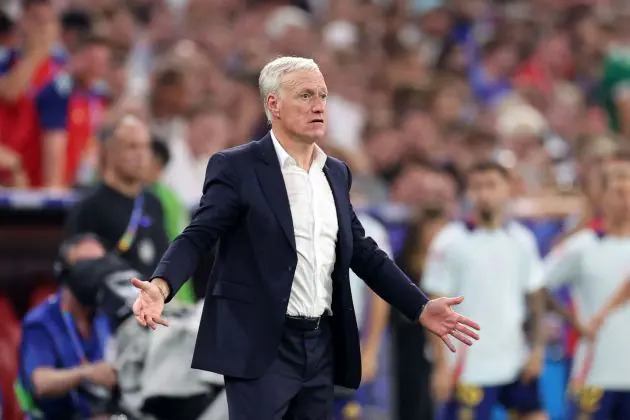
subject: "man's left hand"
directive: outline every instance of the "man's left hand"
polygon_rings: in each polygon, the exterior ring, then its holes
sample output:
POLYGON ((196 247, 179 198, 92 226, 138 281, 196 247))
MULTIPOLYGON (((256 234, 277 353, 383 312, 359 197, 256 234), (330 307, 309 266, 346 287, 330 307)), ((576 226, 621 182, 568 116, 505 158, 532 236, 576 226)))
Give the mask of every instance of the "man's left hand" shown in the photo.
POLYGON ((542 371, 544 363, 544 349, 540 348, 534 348, 531 352, 527 361, 525 365, 521 379, 523 383, 527 384, 539 376, 542 371))
POLYGON ((480 330, 480 326, 475 322, 459 314, 452 309, 451 306, 459 304, 465 299, 462 296, 454 298, 439 298, 431 300, 427 303, 419 318, 420 323, 431 332, 437 335, 453 353, 456 349, 449 336, 451 336, 469 346, 474 342, 471 340, 478 340, 479 336, 474 330, 480 330))

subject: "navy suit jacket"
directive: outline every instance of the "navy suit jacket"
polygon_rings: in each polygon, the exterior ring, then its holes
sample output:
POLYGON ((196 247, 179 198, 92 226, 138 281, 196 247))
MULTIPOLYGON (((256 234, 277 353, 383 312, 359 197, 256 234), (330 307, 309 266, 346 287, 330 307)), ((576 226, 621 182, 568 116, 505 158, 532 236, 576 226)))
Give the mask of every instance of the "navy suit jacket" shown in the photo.
MULTIPOLYGON (((296 247, 289 202, 280 166, 271 138, 268 134, 260 140, 215 154, 209 161, 200 206, 188 227, 172 243, 154 272, 153 278, 161 277, 169 283, 171 291, 168 302, 194 270, 199 260, 218 242, 218 252, 209 283, 192 363, 192 367, 238 378, 256 378, 265 373, 277 354, 297 261, 296 247)), ((365 233, 351 205, 349 194, 351 179, 349 168, 341 161, 328 156, 324 171, 333 193, 339 225, 336 253, 336 264, 333 272, 332 323, 335 369, 334 380, 337 385, 353 388, 359 387, 361 375, 359 338, 349 283, 350 268, 378 294, 412 320, 417 320, 428 299, 365 233)))

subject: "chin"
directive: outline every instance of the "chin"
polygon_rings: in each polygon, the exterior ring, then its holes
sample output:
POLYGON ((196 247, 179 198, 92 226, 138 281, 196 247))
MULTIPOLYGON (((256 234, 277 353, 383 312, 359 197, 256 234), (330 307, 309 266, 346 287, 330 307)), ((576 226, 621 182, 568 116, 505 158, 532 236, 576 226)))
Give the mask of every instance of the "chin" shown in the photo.
POLYGON ((325 131, 322 130, 322 132, 307 131, 299 134, 299 137, 305 141, 306 142, 312 143, 316 143, 324 139, 325 135, 325 131))

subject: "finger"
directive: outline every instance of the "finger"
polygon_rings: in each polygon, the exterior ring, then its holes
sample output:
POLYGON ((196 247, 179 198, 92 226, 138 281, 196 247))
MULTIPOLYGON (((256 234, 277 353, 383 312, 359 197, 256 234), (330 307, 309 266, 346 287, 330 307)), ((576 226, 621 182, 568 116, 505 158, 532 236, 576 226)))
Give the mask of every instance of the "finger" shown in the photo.
POLYGON ((154 319, 150 316, 145 315, 145 319, 146 323, 151 329, 155 330, 157 327, 153 320, 154 319))
POLYGON ((463 302, 464 301, 464 297, 462 296, 457 296, 459 297, 451 298, 447 298, 446 300, 446 304, 450 306, 455 305, 457 305, 463 302))
POLYGON ((169 325, 169 324, 168 320, 160 317, 156 317, 158 318, 153 318, 153 321, 158 324, 163 326, 168 327, 169 325))
POLYGON ((455 353, 456 351, 456 349, 450 338, 446 335, 440 337, 441 339, 451 352, 455 353))
POLYGON ((139 314, 135 316, 135 317, 139 324, 143 327, 147 327, 147 325, 144 316, 141 314, 139 314))
POLYGON ((461 342, 469 346, 471 346, 473 344, 471 340, 466 336, 460 332, 456 330, 454 330, 449 334, 461 342))
POLYGON ((475 332, 472 330, 461 324, 458 324, 456 327, 457 330, 462 333, 474 339, 474 340, 478 340, 479 339, 479 335, 475 332))
POLYGON ((472 320, 458 314, 459 316, 458 323, 463 324, 474 329, 475 330, 479 331, 481 329, 480 328, 479 324, 473 321, 472 320))
POLYGON ((149 282, 144 281, 140 280, 137 278, 132 278, 131 281, 132 285, 137 288, 141 290, 148 290, 150 286, 149 282))

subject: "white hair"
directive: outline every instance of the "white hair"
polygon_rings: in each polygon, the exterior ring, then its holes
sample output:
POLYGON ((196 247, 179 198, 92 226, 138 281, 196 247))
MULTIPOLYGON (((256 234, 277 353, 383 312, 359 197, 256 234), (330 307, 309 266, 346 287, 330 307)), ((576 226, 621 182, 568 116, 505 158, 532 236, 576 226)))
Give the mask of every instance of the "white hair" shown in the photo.
POLYGON ((285 75, 298 71, 315 71, 320 72, 319 67, 313 59, 301 57, 287 56, 283 56, 275 59, 265 65, 261 71, 259 78, 259 87, 265 113, 268 120, 271 121, 271 114, 267 106, 267 100, 270 95, 278 95, 285 75))

